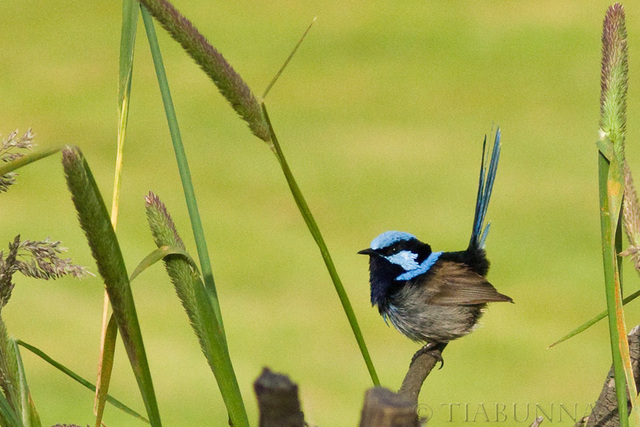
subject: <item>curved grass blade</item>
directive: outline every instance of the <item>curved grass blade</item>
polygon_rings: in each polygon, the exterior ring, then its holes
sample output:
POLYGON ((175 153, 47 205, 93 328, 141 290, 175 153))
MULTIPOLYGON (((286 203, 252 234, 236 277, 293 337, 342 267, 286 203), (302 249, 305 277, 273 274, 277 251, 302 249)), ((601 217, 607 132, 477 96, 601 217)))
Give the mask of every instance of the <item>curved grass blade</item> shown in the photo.
MULTIPOLYGON (((117 103, 118 115, 118 126, 115 169, 114 176, 114 184, 111 213, 111 221, 114 231, 117 227, 122 173, 125 138, 128 118, 135 42, 139 10, 138 3, 134 0, 123 0, 122 7, 122 19, 120 47, 118 95, 117 103)), ((97 417, 96 426, 100 425, 102 417, 97 408, 104 407, 104 400, 100 401, 99 393, 106 393, 110 378, 111 366, 108 373, 103 373, 103 364, 105 360, 105 346, 114 344, 105 343, 107 331, 107 322, 109 310, 109 299, 105 290, 101 331, 100 353, 97 376, 97 389, 94 404, 94 411, 97 417)))
POLYGON ((161 422, 147 358, 129 281, 117 238, 111 224, 105 205, 86 161, 77 147, 66 147, 63 151, 63 164, 68 184, 81 226, 86 235, 88 242, 109 296, 117 324, 144 402, 151 425, 160 426, 161 422))
MULTIPOLYGON (((199 274, 182 254, 168 255, 164 258, 165 267, 177 294, 186 312, 200 344, 201 348, 214 375, 228 411, 232 426, 249 426, 248 419, 229 353, 224 341, 221 327, 217 322, 210 299, 208 298, 199 274)), ((147 218, 156 244, 160 247, 172 246, 184 248, 184 245, 167 210, 158 197, 151 193, 146 197, 147 209, 147 218)))
POLYGON ((61 150, 61 147, 53 147, 55 148, 44 149, 46 150, 37 151, 6 163, 0 166, 0 176, 13 171, 21 167, 56 153, 61 150))
MULTIPOLYGON (((605 310, 594 317, 580 326, 570 332, 547 347, 548 349, 553 347, 581 333, 599 321, 603 319, 607 316, 608 312, 605 310)), ((636 299, 640 294, 640 290, 626 297, 622 300, 622 304, 625 305, 630 302, 636 299)))
MULTIPOLYGON (((16 340, 17 344, 33 353, 52 366, 90 390, 95 391, 97 387, 90 382, 66 367, 49 356, 44 352, 38 348, 21 340, 16 340)), ((148 423, 149 421, 143 416, 120 401, 108 395, 107 401, 115 407, 132 416, 148 423)))
POLYGON ((6 398, 4 394, 0 393, 0 420, 3 426, 12 427, 22 427, 22 424, 18 418, 15 412, 6 398))
POLYGON ((12 339, 12 343, 16 357, 17 364, 19 375, 20 394, 22 410, 22 421, 24 426, 28 426, 37 427, 41 426, 41 422, 30 395, 23 364, 19 349, 16 341, 12 339))
POLYGON ((197 264, 186 250, 175 245, 171 246, 165 245, 159 247, 146 256, 133 271, 130 277, 130 281, 132 281, 142 272, 164 258, 170 255, 179 255, 183 257, 196 272, 198 272, 197 264))

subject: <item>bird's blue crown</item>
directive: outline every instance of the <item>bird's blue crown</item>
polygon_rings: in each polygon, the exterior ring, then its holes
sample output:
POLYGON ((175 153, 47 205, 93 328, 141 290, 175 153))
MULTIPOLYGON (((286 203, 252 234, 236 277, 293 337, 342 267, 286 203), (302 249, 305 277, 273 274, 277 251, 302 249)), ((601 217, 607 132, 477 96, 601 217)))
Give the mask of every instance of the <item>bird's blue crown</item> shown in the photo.
POLYGON ((381 234, 371 241, 371 249, 376 250, 388 247, 400 241, 407 241, 417 239, 416 237, 409 233, 396 231, 388 231, 381 234))

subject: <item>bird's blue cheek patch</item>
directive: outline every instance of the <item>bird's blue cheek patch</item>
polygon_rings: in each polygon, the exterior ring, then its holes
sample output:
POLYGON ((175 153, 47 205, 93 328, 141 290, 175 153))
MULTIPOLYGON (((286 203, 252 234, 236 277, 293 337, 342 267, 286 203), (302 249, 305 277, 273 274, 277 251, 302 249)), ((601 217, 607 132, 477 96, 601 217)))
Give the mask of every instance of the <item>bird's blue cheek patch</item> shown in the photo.
POLYGON ((418 254, 406 250, 404 250, 392 255, 384 257, 390 262, 397 265, 401 266, 404 270, 408 271, 416 269, 420 266, 416 260, 418 254))
MULTIPOLYGON (((415 261, 415 256, 412 260, 415 266, 409 269, 405 267, 406 272, 396 277, 396 281, 403 281, 410 280, 418 276, 427 272, 437 261, 443 252, 432 252, 423 262, 419 264, 415 261)), ((403 254, 401 252, 393 256, 403 254)))

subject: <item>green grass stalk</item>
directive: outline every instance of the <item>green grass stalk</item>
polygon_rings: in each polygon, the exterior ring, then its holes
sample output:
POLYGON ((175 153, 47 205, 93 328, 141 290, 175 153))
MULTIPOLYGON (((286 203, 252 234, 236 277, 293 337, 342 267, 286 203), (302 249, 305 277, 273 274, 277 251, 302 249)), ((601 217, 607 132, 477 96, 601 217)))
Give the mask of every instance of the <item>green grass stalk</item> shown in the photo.
POLYGON ((15 340, 11 339, 11 344, 14 348, 19 376, 20 395, 22 410, 22 421, 24 426, 37 427, 41 427, 41 422, 30 395, 29 389, 26 378, 24 367, 18 346, 15 340))
POLYGON ((141 11, 156 71, 175 154, 193 232, 206 291, 211 300, 215 315, 224 335, 225 334, 223 322, 208 250, 204 231, 199 211, 186 155, 184 148, 164 66, 152 18, 148 11, 142 6, 141 11))
MULTIPOLYGON (((139 4, 134 0, 123 0, 122 7, 122 17, 120 49, 117 106, 118 119, 116 153, 111 213, 111 221, 114 231, 117 227, 124 155, 124 144, 127 126, 130 101, 131 84, 133 69, 134 50, 137 27, 139 4)), ((104 296, 99 359, 97 377, 97 386, 94 404, 94 412, 96 416, 95 426, 99 427, 101 423, 105 406, 112 370, 115 351, 115 341, 117 337, 117 327, 108 332, 109 310, 109 304, 108 295, 105 290, 104 296)))
POLYGON ((17 169, 21 167, 34 162, 41 159, 52 155, 56 153, 61 150, 61 147, 54 147, 34 152, 6 163, 0 166, 0 176, 4 175, 17 169))
MULTIPOLYGON (((619 3, 608 7, 603 26, 602 45, 601 100, 600 138, 598 142, 599 193, 603 260, 606 296, 615 386, 620 425, 625 426, 629 425, 627 405, 627 387, 633 403, 637 394, 630 358, 622 300, 622 284, 620 275, 622 244, 622 225, 621 216, 625 183, 622 172, 624 161, 624 150, 626 123, 626 96, 628 84, 628 70, 627 47, 624 9, 619 3)), ((634 403, 632 417, 635 425, 640 424, 640 412, 634 403)))
MULTIPOLYGON (((222 331, 216 319, 211 302, 206 293, 199 273, 193 265, 191 257, 180 254, 167 254, 164 259, 165 267, 178 296, 181 301, 200 344, 202 350, 216 379, 222 396, 228 411, 232 426, 249 426, 248 420, 242 397, 222 331)), ((184 250, 185 247, 165 206, 154 194, 150 193, 146 198, 148 221, 156 244, 159 248, 170 247, 178 247, 184 250)))
POLYGON ((105 204, 87 163, 77 147, 66 147, 63 151, 63 164, 68 184, 81 226, 85 234, 111 302, 115 318, 147 411, 151 425, 160 426, 161 422, 152 380, 129 280, 119 244, 109 218, 105 204))
POLYGON ((375 386, 379 386, 380 382, 366 345, 356 317, 345 289, 338 274, 325 241, 300 189, 290 169, 272 126, 265 105, 263 104, 264 115, 269 125, 270 137, 272 144, 272 149, 276 156, 279 162, 297 206, 322 255, 323 260, 331 278, 358 345, 372 380, 375 386))
POLYGON ((118 90, 117 101, 118 124, 114 186, 112 202, 111 217, 112 224, 115 230, 118 219, 119 205, 119 200, 121 185, 124 144, 127 126, 130 101, 131 84, 133 69, 134 50, 136 37, 139 6, 135 0, 123 0, 122 7, 122 20, 120 46, 118 90))
MULTIPOLYGON (((547 347, 549 348, 553 347, 583 332, 587 329, 592 326, 596 323, 608 316, 608 312, 609 311, 605 310, 570 332, 547 347)), ((640 290, 639 290, 623 298, 622 302, 623 306, 640 296, 640 290)))
POLYGON ((625 321, 620 318, 621 312, 616 309, 616 301, 621 295, 620 287, 619 266, 617 254, 616 237, 620 233, 615 231, 613 223, 617 222, 615 218, 611 219, 611 207, 607 191, 610 163, 603 154, 599 152, 599 176, 602 247, 606 298, 612 358, 620 423, 621 427, 628 426, 628 416, 626 391, 627 387, 619 340, 618 330, 619 322, 625 321))

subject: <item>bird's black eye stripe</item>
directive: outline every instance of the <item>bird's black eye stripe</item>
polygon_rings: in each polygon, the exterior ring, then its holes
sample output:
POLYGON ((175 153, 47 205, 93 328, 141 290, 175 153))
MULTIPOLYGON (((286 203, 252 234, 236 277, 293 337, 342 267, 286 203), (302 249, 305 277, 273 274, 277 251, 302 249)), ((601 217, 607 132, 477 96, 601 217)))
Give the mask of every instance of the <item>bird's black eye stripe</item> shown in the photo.
POLYGON ((379 252, 384 256, 389 256, 398 253, 401 249, 401 242, 399 242, 385 248, 380 249, 379 252))

